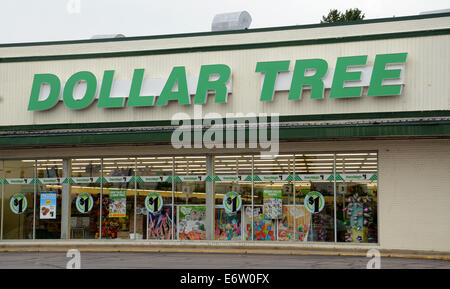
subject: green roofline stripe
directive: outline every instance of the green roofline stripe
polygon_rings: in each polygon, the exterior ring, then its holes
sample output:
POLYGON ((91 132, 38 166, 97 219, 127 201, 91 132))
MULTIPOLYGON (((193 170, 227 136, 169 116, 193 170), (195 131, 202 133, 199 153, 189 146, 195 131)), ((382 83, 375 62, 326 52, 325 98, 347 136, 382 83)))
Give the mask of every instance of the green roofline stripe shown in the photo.
POLYGON ((255 49, 293 46, 312 45, 364 41, 415 37, 426 37, 436 35, 445 35, 450 34, 450 27, 443 29, 438 29, 388 33, 329 38, 317 39, 296 40, 275 42, 250 43, 242 44, 218 45, 180 48, 147 50, 98 53, 78 54, 56 55, 34 56, 10 57, 0 58, 0 63, 43 61, 70 60, 104 58, 121 57, 174 54, 198 52, 208 52, 232 50, 255 49))
POLYGON ((415 15, 396 17, 361 20, 357 21, 332 23, 322 23, 301 25, 274 27, 258 28, 242 30, 223 31, 213 32, 197 32, 191 33, 171 34, 147 36, 139 36, 120 38, 96 39, 71 40, 59 41, 39 42, 17 43, 0 44, 0 48, 7 47, 41 46, 44 45, 62 45, 109 42, 134 41, 141 40, 164 39, 190 37, 196 37, 235 34, 243 34, 263 32, 268 32, 288 30, 305 29, 328 27, 355 25, 368 24, 390 22, 394 22, 414 20, 429 19, 434 18, 449 17, 450 13, 446 12, 447 13, 440 13, 420 15, 415 15))
MULTIPOLYGON (((280 127, 279 140, 325 139, 340 139, 356 137, 360 138, 369 137, 377 137, 428 136, 450 136, 450 122, 442 122, 422 123, 418 122, 409 124, 376 124, 352 126, 325 126, 303 127, 280 127)), ((142 143, 170 143, 172 132, 170 131, 162 132, 157 131, 153 132, 138 132, 106 134, 71 134, 55 136, 56 135, 28 136, 10 136, 0 137, 0 146, 11 146, 9 147, 32 145, 32 146, 49 145, 62 145, 95 144, 142 143)), ((246 134, 248 138, 248 128, 246 134)))
MULTIPOLYGON (((365 113, 330 114, 304 115, 297 115, 279 116, 279 122, 303 121, 334 120, 344 120, 367 119, 395 118, 422 117, 443 117, 450 116, 450 110, 434 110, 432 111, 407 111, 387 112, 365 113)), ((78 129, 101 128, 143 127, 164 126, 172 126, 170 120, 160 120, 156 121, 147 121, 125 122, 99 122, 95 123, 55 124, 29 125, 0 126, 0 131, 52 130, 55 129, 78 129)), ((192 125, 195 120, 191 120, 192 125)), ((221 120, 225 122, 226 118, 221 120)), ((267 120, 271 120, 269 116, 267 120)))

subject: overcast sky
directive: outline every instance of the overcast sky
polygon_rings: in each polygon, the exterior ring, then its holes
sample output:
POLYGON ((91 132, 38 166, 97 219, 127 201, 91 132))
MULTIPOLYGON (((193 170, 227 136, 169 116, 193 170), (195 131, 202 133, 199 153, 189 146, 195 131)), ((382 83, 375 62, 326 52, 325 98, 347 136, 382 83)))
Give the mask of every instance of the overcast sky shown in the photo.
POLYGON ((0 43, 47 41, 87 39, 96 34, 114 34, 119 33, 129 36, 138 36, 210 31, 212 20, 215 14, 245 10, 249 12, 253 20, 250 28, 255 28, 319 23, 323 15, 333 8, 343 11, 350 8, 359 8, 365 13, 366 19, 370 19, 397 16, 415 15, 424 11, 450 8, 450 0, 317 0, 313 1, 295 0, 163 0, 156 1, 151 0, 0 0, 0 43))

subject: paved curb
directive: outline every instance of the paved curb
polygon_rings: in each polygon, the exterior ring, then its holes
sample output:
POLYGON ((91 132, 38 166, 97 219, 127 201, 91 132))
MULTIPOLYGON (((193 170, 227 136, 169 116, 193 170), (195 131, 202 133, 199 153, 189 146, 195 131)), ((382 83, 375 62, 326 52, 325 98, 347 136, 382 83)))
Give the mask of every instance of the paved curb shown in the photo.
POLYGON ((450 252, 421 251, 392 249, 390 250, 380 248, 379 245, 363 244, 337 244, 333 243, 329 244, 311 243, 307 244, 299 243, 272 242, 270 243, 248 242, 222 242, 200 241, 190 241, 189 243, 176 241, 98 241, 38 241, 0 241, 0 252, 65 252, 70 249, 77 249, 83 252, 130 252, 179 253, 183 253, 252 254, 281 255, 311 255, 334 256, 350 256, 367 257, 367 250, 374 249, 380 250, 380 257, 445 260, 450 261, 450 252))

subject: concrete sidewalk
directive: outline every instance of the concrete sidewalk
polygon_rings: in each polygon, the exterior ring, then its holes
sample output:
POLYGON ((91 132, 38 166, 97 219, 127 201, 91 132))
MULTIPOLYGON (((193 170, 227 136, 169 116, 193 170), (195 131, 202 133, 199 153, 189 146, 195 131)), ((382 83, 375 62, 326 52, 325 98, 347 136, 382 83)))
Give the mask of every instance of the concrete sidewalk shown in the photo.
MULTIPOLYGON (((257 270, 266 269, 366 269, 371 258, 354 256, 279 255, 249 254, 175 253, 132 252, 80 252, 80 269, 189 269, 221 269, 227 274, 226 270, 247 269, 257 270)), ((68 257, 65 252, 0 252, 0 269, 65 269, 69 261, 73 256, 68 257)), ((380 269, 450 269, 450 262, 443 260, 415 259, 404 258, 380 258, 380 269)), ((286 276, 297 273, 288 272, 286 276)))
POLYGON ((0 241, 0 252, 55 252, 66 251, 70 249, 76 249, 86 252, 146 252, 169 253, 210 253, 255 254, 284 255, 319 255, 342 256, 366 256, 369 249, 376 249, 380 251, 382 257, 415 258, 445 260, 450 260, 450 252, 423 251, 392 249, 382 249, 379 245, 373 244, 331 243, 305 243, 272 241, 274 242, 240 241, 186 241, 132 240, 119 240, 28 240, 0 241))

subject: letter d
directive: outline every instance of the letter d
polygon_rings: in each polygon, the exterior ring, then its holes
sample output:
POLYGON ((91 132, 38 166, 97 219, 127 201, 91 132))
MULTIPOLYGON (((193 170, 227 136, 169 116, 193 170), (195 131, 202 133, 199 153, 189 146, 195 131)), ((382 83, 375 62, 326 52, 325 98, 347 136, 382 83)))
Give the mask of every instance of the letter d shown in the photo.
POLYGON ((46 110, 51 108, 57 104, 60 91, 61 85, 59 78, 55 75, 51 74, 35 74, 32 87, 28 109, 30 111, 37 111, 46 110), (50 92, 47 98, 43 100, 39 100, 39 97, 42 85, 42 84, 47 83, 49 86, 50 92))

